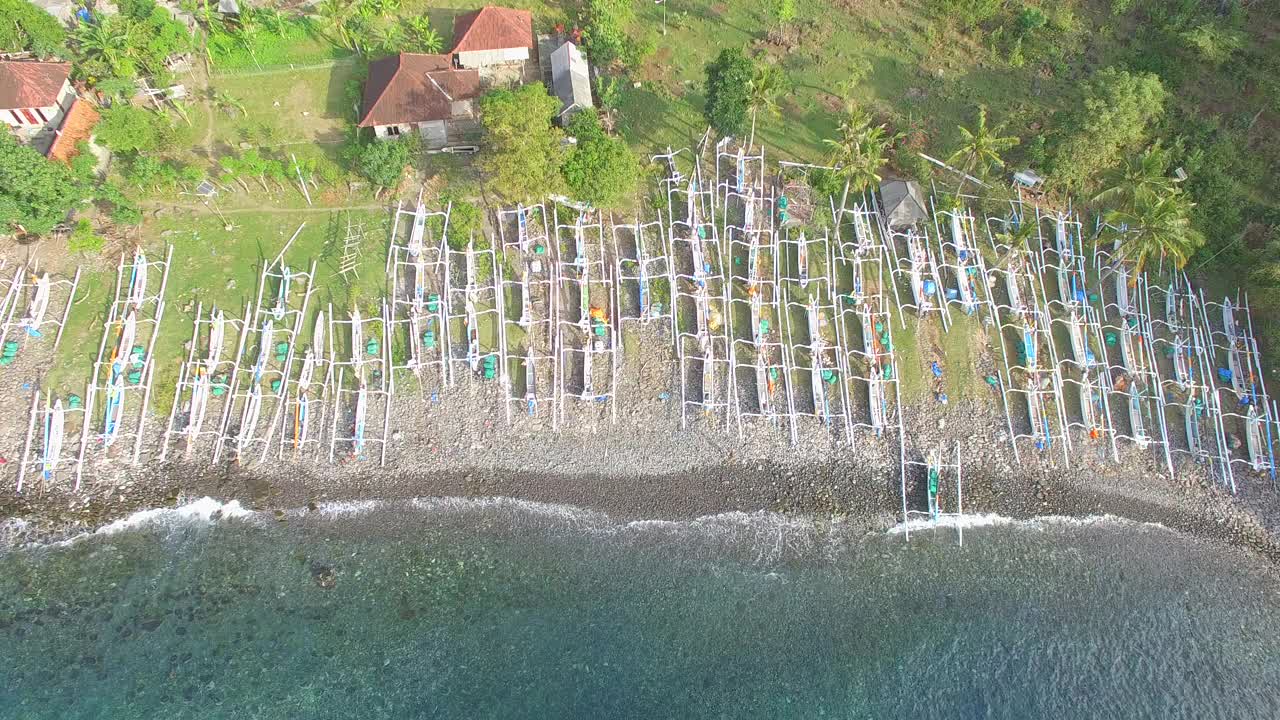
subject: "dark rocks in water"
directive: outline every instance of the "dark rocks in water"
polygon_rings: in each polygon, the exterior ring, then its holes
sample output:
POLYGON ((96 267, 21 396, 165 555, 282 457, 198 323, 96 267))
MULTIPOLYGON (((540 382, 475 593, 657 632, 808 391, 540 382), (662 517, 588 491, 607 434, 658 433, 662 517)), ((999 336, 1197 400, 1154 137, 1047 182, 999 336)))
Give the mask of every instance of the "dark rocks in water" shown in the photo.
POLYGON ((323 589, 333 589, 336 585, 336 572, 333 567, 325 565, 314 565, 311 571, 313 580, 317 586, 323 589))

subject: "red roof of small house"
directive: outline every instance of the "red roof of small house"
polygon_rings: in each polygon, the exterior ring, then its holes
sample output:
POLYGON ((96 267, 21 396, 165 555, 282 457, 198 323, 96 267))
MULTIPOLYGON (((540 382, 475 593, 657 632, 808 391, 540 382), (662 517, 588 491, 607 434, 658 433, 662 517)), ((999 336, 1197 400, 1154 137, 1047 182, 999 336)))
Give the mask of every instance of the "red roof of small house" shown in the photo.
POLYGON ((476 70, 453 69, 449 56, 405 53, 371 62, 364 93, 362 118, 358 127, 365 127, 450 119, 452 115, 452 102, 479 96, 479 76, 476 70))
POLYGON ((66 114, 62 126, 50 147, 47 155, 51 159, 68 162, 77 155, 77 145, 82 141, 88 141, 100 117, 99 113, 86 102, 77 98, 73 100, 72 106, 66 114))
POLYGON ((40 108, 56 105, 64 83, 68 78, 72 65, 65 63, 22 61, 0 61, 0 109, 40 108))
POLYGON ((514 48, 535 48, 532 28, 532 16, 529 11, 487 6, 479 10, 458 16, 454 25, 454 46, 452 53, 483 51, 514 48))

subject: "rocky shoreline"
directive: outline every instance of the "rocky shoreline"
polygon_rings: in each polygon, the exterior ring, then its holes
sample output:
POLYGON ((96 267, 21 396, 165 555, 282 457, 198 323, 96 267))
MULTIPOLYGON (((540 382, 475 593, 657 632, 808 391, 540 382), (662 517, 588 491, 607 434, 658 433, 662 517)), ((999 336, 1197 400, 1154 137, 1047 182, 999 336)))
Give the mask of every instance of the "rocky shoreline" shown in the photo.
MULTIPOLYGON (((740 441, 735 430, 708 426, 701 417, 682 431, 675 402, 653 395, 628 404, 616 424, 597 418, 552 432, 535 424, 507 427, 493 387, 475 382, 436 405, 416 400, 397 401, 395 432, 384 469, 371 459, 330 465, 319 460, 277 461, 246 467, 174 460, 133 465, 107 460, 88 468, 79 494, 60 484, 0 495, 0 517, 9 517, 9 542, 46 541, 86 532, 141 510, 175 506, 206 496, 285 517, 285 511, 334 503, 438 497, 504 497, 599 510, 619 519, 686 519, 727 512, 763 511, 844 518, 872 530, 885 530, 901 521, 902 503, 897 443, 866 436, 851 444, 838 443, 815 419, 801 434, 799 446, 791 447, 784 432, 765 426, 748 428, 740 441)), ((1152 452, 1125 447, 1118 465, 1081 440, 1068 468, 1059 454, 1024 454, 1017 465, 993 403, 978 401, 907 408, 907 451, 917 457, 930 449, 960 443, 964 457, 964 513, 1013 517, 1110 515, 1161 524, 1186 533, 1248 549, 1280 562, 1276 498, 1267 479, 1249 478, 1235 497, 1214 485, 1199 466, 1181 461, 1172 480, 1152 452)))

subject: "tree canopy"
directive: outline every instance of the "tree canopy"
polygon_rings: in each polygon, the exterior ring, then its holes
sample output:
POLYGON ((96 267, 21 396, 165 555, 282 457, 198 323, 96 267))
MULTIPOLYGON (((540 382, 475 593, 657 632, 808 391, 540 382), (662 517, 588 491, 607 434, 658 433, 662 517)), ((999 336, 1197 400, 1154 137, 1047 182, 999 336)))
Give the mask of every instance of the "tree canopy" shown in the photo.
POLYGON ((871 116, 856 108, 851 108, 846 118, 840 123, 839 137, 823 141, 831 148, 830 163, 835 169, 835 174, 845 182, 840 207, 844 207, 850 190, 861 191, 879 183, 881 179, 880 170, 887 162, 886 153, 902 135, 889 135, 884 124, 873 126, 871 116))
POLYGON ((1063 133, 1055 144, 1051 159, 1051 177, 1073 191, 1083 189, 1101 172, 1117 164, 1123 153, 1136 149, 1147 139, 1151 123, 1162 115, 1167 94, 1158 76, 1147 73, 1131 73, 1113 68, 1107 68, 1095 74, 1085 85, 1084 96, 1076 111, 1068 117, 1063 133))
POLYGON ((605 134, 595 112, 584 110, 574 117, 569 129, 578 141, 577 145, 565 161, 562 169, 565 182, 575 198, 599 208, 615 207, 636 193, 641 175, 640 165, 636 157, 621 138, 611 137, 605 134))
POLYGON ((560 188, 560 170, 563 154, 561 147, 562 132, 551 124, 560 109, 560 101, 548 94, 544 85, 535 82, 512 90, 501 89, 490 92, 481 99, 480 112, 485 134, 479 165, 488 176, 492 188, 503 200, 518 201, 543 196, 560 188))
POLYGON ((755 64, 741 49, 732 48, 721 51, 714 62, 708 65, 706 72, 706 103, 703 115, 720 136, 741 135, 746 129, 751 97, 750 85, 755 75, 755 64))
POLYGON ((586 44, 592 56, 592 62, 602 67, 622 58, 627 48, 628 36, 628 29, 635 17, 634 3, 630 0, 586 0, 587 26, 585 36, 586 44))
MULTIPOLYGON (((1019 144, 1020 139, 1015 136, 1001 136, 1005 126, 988 127, 986 107, 980 106, 978 110, 977 122, 972 130, 962 126, 958 127, 962 140, 961 146, 951 155, 947 162, 953 165, 962 164, 965 175, 975 172, 979 178, 984 179, 993 168, 1001 168, 1005 165, 1000 153, 1019 144)), ((960 183, 962 188, 965 178, 960 183)))
POLYGON ((64 220, 72 208, 87 197, 87 184, 75 176, 69 167, 61 163, 49 160, 32 148, 20 144, 9 133, 0 133, 0 223, 6 230, 21 231, 37 235, 47 233, 64 220))
POLYGON ((66 33, 56 18, 27 0, 0 0, 0 51, 29 51, 40 57, 61 56, 66 54, 66 33))
POLYGON ((393 188, 400 184, 405 168, 409 166, 420 147, 420 143, 417 135, 407 135, 393 140, 375 140, 356 146, 352 163, 356 171, 379 188, 393 188))
POLYGON ((1195 252, 1205 244, 1205 236, 1192 227, 1189 213, 1193 205, 1181 191, 1175 189, 1162 192, 1149 192, 1136 195, 1131 209, 1119 209, 1109 212, 1106 217, 1109 225, 1125 229, 1112 233, 1112 238, 1119 241, 1117 253, 1121 260, 1132 263, 1136 274, 1141 272, 1148 261, 1162 257, 1168 258, 1180 270, 1195 252))
POLYGON ((173 129, 167 117, 162 114, 125 103, 117 103, 101 112, 102 118, 95 130, 95 135, 100 142, 115 152, 151 152, 159 149, 168 143, 173 129))

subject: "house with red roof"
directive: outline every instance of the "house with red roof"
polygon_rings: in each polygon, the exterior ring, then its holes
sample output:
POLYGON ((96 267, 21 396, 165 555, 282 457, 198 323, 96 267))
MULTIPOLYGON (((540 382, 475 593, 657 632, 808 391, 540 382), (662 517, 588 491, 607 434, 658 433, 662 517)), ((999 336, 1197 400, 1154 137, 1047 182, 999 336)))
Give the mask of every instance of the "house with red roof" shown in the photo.
POLYGON ((437 148, 474 138, 480 132, 475 103, 480 94, 480 80, 478 70, 454 68, 450 56, 407 53, 400 53, 371 63, 365 86, 359 127, 372 128, 377 138, 388 139, 415 132, 422 135, 428 148, 437 148))
POLYGON ((17 60, 13 61, 0 61, 0 117, 15 135, 23 142, 43 141, 41 151, 45 150, 52 136, 61 126, 65 116, 70 111, 77 96, 69 81, 71 67, 68 63, 17 60))
POLYGON ((456 17, 454 25, 454 46, 451 53, 457 66, 461 68, 482 69, 493 66, 527 61, 532 55, 536 48, 532 27, 532 14, 528 11, 492 6, 486 6, 476 11, 465 13, 456 17))

